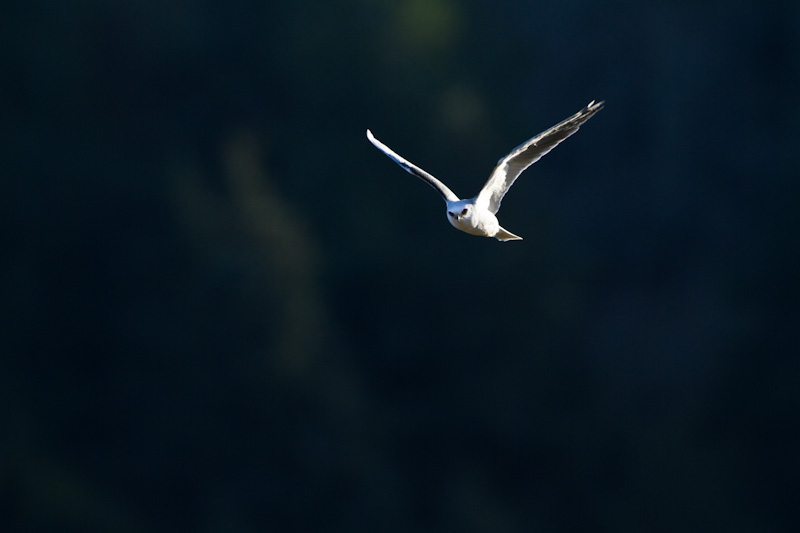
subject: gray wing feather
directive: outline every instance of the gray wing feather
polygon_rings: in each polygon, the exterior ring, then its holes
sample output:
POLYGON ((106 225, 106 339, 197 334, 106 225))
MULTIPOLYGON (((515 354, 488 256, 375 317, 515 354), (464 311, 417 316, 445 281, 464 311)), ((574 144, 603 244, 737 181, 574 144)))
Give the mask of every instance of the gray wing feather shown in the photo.
POLYGON ((437 190, 446 201, 458 201, 459 199, 451 190, 435 177, 405 159, 399 155, 375 138, 369 128, 366 133, 370 142, 404 169, 411 174, 421 179, 437 190))
POLYGON ((497 213, 503 198, 520 174, 565 139, 578 131, 579 127, 603 107, 604 101, 596 102, 592 101, 583 109, 574 115, 523 143, 500 160, 477 197, 476 203, 484 204, 492 213, 497 213))

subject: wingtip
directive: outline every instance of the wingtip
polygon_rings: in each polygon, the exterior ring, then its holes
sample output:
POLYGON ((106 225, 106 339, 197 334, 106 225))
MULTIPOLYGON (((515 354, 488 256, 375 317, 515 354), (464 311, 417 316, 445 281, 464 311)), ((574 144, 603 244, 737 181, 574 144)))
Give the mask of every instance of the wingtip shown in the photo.
POLYGON ((593 110, 598 110, 603 108, 605 102, 604 100, 597 102, 596 100, 592 100, 586 107, 586 109, 593 110))

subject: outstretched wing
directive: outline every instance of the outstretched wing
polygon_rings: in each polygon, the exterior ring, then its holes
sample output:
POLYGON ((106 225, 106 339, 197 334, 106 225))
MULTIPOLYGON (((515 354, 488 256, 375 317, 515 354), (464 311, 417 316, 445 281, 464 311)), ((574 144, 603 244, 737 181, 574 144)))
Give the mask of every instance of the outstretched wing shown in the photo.
POLYGON ((459 199, 451 190, 440 181, 430 174, 403 158, 378 140, 373 135, 369 128, 366 133, 368 138, 371 143, 392 159, 399 165, 408 172, 426 182, 438 191, 446 201, 458 201, 459 199))
POLYGON ((603 107, 604 101, 596 102, 592 101, 583 109, 574 115, 520 145, 500 160, 477 197, 476 204, 486 207, 490 212, 495 213, 499 210, 502 199, 521 173, 565 139, 578 131, 579 127, 603 107))

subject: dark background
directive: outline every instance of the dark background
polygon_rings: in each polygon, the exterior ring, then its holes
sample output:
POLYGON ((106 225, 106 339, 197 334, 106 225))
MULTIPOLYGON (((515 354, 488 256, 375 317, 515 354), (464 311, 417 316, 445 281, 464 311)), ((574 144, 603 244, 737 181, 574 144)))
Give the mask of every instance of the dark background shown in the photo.
POLYGON ((426 0, 184 1, 14 2, 1 8, 0 152, 1 156, 0 509, 2 531, 345 531, 615 531, 792 531, 799 501, 800 257, 800 4, 794 1, 543 2, 426 0), (440 197, 367 143, 365 128, 465 197, 475 195, 499 157, 526 139, 574 113, 592 99, 606 99, 606 108, 522 176, 502 205, 500 223, 526 240, 508 243, 468 236, 449 227, 440 197))

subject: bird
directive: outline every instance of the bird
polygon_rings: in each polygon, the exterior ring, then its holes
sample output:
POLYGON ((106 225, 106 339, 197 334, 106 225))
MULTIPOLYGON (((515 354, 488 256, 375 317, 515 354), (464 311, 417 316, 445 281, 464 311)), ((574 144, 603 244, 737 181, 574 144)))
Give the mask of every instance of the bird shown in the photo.
POLYGON ((483 187, 475 197, 461 200, 445 185, 432 175, 405 159, 374 137, 370 129, 366 131, 367 137, 370 142, 409 173, 421 179, 438 191, 446 203, 447 219, 453 227, 469 234, 478 236, 493 237, 500 241, 522 240, 522 238, 501 227, 496 216, 503 198, 521 173, 560 143, 577 131, 581 125, 603 108, 605 101, 593 101, 577 113, 521 144, 499 160, 483 187))

